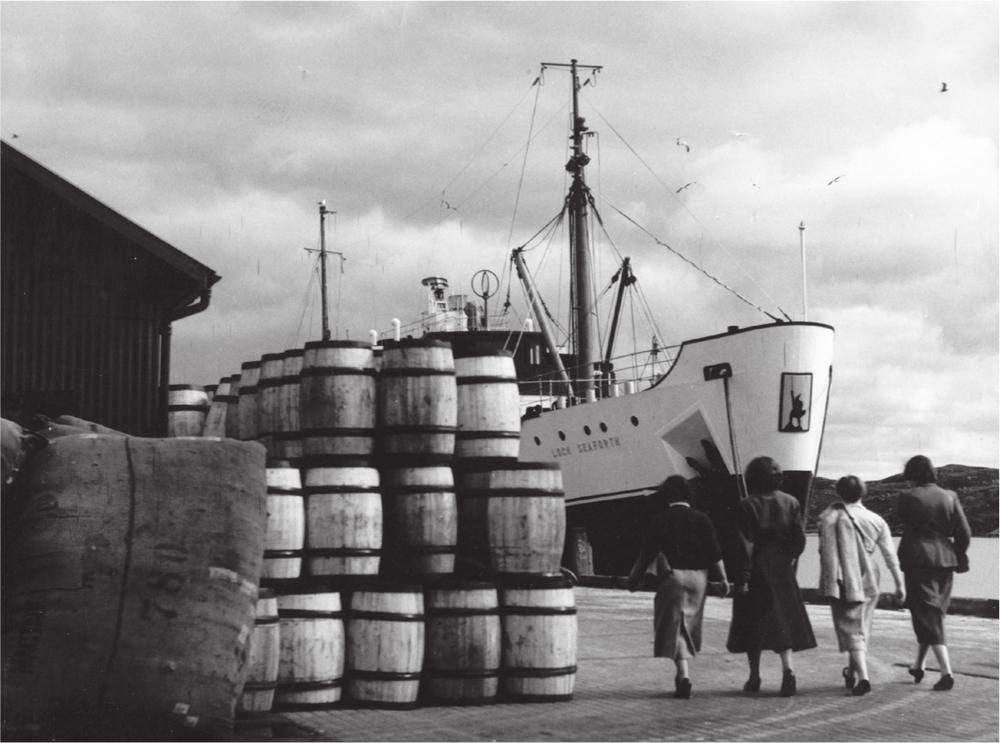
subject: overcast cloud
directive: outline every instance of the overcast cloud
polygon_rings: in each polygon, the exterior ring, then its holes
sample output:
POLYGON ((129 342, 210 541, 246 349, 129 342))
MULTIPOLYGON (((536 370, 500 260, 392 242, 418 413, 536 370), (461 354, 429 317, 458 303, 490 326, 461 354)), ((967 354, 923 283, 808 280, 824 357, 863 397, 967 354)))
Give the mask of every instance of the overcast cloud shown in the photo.
MULTIPOLYGON (((173 382, 211 384, 264 353, 296 347, 321 335, 315 266, 320 198, 334 211, 326 246, 345 255, 330 262, 332 325, 338 338, 367 339, 369 328, 388 330, 392 317, 413 321, 423 307, 422 277, 442 274, 463 294, 474 271, 484 267, 505 275, 508 255, 560 210, 563 193, 568 94, 565 72, 547 70, 542 87, 532 86, 542 62, 578 61, 605 68, 580 94, 591 130, 589 179, 610 234, 599 246, 630 257, 666 343, 769 320, 751 305, 801 318, 802 294, 798 224, 805 221, 809 319, 836 327, 835 371, 820 474, 833 478, 849 472, 874 480, 901 471, 905 458, 921 451, 937 464, 998 465, 998 6, 995 2, 331 3, 2 3, 1 133, 4 140, 223 276, 208 311, 174 324, 173 382), (617 209, 747 298, 742 302, 620 218, 617 209), (533 136, 522 181, 521 170, 533 112, 533 136)), ((554 293, 562 262, 555 243, 530 254, 541 286, 554 293)), ((616 269, 613 256, 598 263, 598 285, 616 269)), ((528 314, 514 286, 515 318, 528 314)))

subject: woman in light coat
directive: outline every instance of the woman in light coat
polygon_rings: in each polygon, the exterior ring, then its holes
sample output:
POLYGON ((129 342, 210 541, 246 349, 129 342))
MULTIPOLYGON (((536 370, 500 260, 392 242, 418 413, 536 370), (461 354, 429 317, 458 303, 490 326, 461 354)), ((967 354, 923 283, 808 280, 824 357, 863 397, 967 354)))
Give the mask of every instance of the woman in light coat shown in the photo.
POLYGON ((871 691, 867 662, 867 654, 875 608, 879 598, 880 573, 875 553, 879 552, 892 574, 897 601, 904 597, 903 577, 894 549, 889 527, 883 518, 866 508, 861 502, 866 490, 864 483, 852 474, 837 481, 836 490, 842 501, 833 504, 821 513, 818 520, 820 563, 819 593, 831 601, 832 615, 840 652, 848 652, 849 662, 842 672, 846 687, 858 697, 871 691))

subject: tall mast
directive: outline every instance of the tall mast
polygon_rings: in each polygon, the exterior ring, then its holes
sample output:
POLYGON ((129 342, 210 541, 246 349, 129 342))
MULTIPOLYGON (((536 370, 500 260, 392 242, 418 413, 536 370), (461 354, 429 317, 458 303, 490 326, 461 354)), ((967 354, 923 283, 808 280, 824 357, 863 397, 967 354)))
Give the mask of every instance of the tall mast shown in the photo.
POLYGON ((325 216, 334 212, 327 210, 325 201, 318 202, 319 207, 320 225, 320 254, 321 292, 322 330, 322 340, 330 340, 330 335, 328 312, 326 259, 327 252, 325 246, 325 216))
POLYGON ((585 181, 584 170, 590 159, 583 151, 583 139, 587 129, 584 118, 579 115, 578 93, 580 88, 578 69, 601 70, 601 66, 581 65, 574 59, 568 64, 543 63, 542 68, 551 67, 569 68, 572 80, 572 154, 565 168, 572 176, 569 196, 571 256, 570 272, 573 291, 573 325, 574 329, 573 348, 576 358, 577 370, 574 376, 579 380, 574 386, 578 397, 586 398, 593 387, 593 362, 598 361, 596 354, 596 337, 594 329, 592 293, 592 270, 589 249, 589 238, 587 225, 589 192, 585 181))

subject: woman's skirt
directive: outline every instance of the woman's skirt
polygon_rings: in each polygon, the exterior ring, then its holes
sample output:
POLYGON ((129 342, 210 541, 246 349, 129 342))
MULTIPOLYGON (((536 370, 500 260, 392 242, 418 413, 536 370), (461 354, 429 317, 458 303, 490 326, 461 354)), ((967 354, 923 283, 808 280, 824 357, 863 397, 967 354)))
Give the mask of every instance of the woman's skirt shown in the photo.
POLYGON ((669 576, 658 585, 654 600, 654 656, 676 659, 692 658, 700 651, 703 618, 707 581, 707 570, 688 570, 675 568, 669 576))
POLYGON ((916 568, 910 567, 904 572, 905 586, 907 595, 906 604, 910 611, 913 629, 918 643, 933 645, 945 644, 944 619, 950 603, 954 573, 951 568, 916 568))
POLYGON ((835 600, 831 605, 833 622, 840 652, 861 651, 867 652, 875 608, 879 597, 876 595, 863 602, 850 602, 835 600))

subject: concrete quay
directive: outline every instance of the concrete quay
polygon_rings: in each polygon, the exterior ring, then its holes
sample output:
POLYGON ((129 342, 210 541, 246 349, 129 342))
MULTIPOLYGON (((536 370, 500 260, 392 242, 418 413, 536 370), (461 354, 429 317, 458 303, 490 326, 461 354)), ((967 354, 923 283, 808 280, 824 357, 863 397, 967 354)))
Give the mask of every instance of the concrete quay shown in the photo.
POLYGON ((432 706, 409 710, 338 709, 272 714, 272 727, 264 733, 241 725, 239 740, 426 741, 998 741, 998 709, 1000 705, 998 620, 976 616, 950 615, 946 627, 956 686, 948 693, 930 689, 938 677, 935 661, 929 657, 927 676, 917 685, 906 672, 916 648, 907 611, 877 609, 869 660, 872 693, 855 698, 845 690, 841 674, 847 658, 838 652, 828 606, 807 605, 819 647, 795 655, 798 694, 788 699, 778 696, 781 672, 778 657, 768 652, 762 660, 763 688, 757 695, 741 691, 747 676, 745 657, 725 652, 731 607, 728 599, 707 599, 702 652, 692 663, 693 696, 690 700, 673 700, 673 663, 652 657, 652 593, 631 594, 619 588, 576 587, 579 635, 578 668, 573 701, 549 703, 504 703, 471 707, 432 706))

